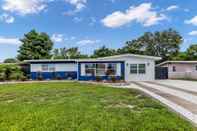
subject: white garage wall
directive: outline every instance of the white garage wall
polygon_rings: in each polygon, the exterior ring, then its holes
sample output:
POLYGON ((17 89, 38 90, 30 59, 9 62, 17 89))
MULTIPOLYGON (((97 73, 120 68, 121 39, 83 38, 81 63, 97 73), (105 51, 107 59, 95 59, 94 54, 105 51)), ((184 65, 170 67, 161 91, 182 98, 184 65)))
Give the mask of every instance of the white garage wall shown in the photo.
POLYGON ((135 58, 131 59, 127 59, 125 62, 125 80, 128 81, 151 81, 155 79, 155 61, 150 59, 140 59, 142 58, 138 59, 135 58), (144 74, 130 74, 130 64, 145 64, 146 66, 146 73, 144 74))
MULTIPOLYGON (((55 67, 55 71, 61 72, 62 71, 66 72, 67 71, 78 71, 77 64, 73 63, 65 63, 67 64, 61 63, 63 64, 59 63, 61 64, 47 64, 50 65, 54 65, 55 67)), ((42 72, 42 65, 44 64, 31 64, 31 72, 42 72)), ((48 72, 50 72, 49 70, 48 72)))

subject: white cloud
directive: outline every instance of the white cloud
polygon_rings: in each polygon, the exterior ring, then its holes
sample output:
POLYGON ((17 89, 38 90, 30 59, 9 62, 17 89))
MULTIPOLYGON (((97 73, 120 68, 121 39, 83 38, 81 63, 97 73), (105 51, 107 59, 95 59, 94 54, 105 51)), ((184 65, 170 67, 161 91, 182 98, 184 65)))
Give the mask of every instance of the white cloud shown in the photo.
POLYGON ((85 39, 80 41, 79 41, 76 43, 80 46, 83 46, 92 45, 100 42, 100 40, 95 40, 85 39))
POLYGON ((188 9, 184 9, 185 12, 190 12, 190 10, 188 9))
POLYGON ((78 23, 82 21, 83 19, 79 17, 74 17, 73 20, 75 23, 78 23))
POLYGON ((9 24, 13 23, 15 20, 16 19, 12 16, 7 14, 8 13, 3 13, 5 14, 0 15, 0 21, 2 21, 9 24))
POLYGON ((58 42, 57 43, 63 42, 64 38, 64 35, 62 34, 54 34, 51 36, 51 40, 54 42, 58 42))
POLYGON ((91 17, 90 20, 89 26, 90 24, 90 26, 94 26, 97 21, 95 17, 91 17))
POLYGON ((20 45, 21 43, 18 38, 11 38, 0 36, 0 44, 11 45, 20 45))
POLYGON ((72 15, 79 12, 85 8, 86 6, 87 0, 66 0, 64 1, 74 6, 76 8, 73 10, 69 11, 64 14, 68 15, 72 15))
POLYGON ((189 32, 189 35, 193 36, 197 36, 197 30, 196 30, 189 32))
POLYGON ((70 39, 71 40, 75 40, 77 38, 75 36, 71 36, 70 39))
POLYGON ((76 37, 74 36, 68 36, 70 37, 65 37, 65 39, 63 40, 67 41, 71 41, 76 40, 76 37))
POLYGON ((109 0, 110 2, 115 3, 117 1, 115 0, 109 0))
POLYGON ((124 12, 118 11, 114 12, 111 14, 107 16, 101 21, 106 27, 115 28, 120 27, 124 25, 128 24, 134 21, 138 22, 139 23, 143 24, 143 26, 151 26, 156 24, 160 21, 167 19, 167 18, 164 14, 160 14, 155 11, 153 11, 152 4, 150 3, 143 3, 138 6, 134 7, 131 6, 129 9, 124 12))
POLYGON ((185 20, 186 25, 187 24, 191 24, 197 26, 197 16, 194 16, 193 18, 189 20, 185 20))
POLYGON ((166 8, 168 9, 165 10, 170 11, 175 10, 179 8, 177 5, 172 5, 166 8))
POLYGON ((47 5, 45 0, 3 0, 3 2, 2 6, 1 6, 4 11, 6 11, 19 14, 20 15, 34 14, 38 13, 42 11, 46 8, 47 5))

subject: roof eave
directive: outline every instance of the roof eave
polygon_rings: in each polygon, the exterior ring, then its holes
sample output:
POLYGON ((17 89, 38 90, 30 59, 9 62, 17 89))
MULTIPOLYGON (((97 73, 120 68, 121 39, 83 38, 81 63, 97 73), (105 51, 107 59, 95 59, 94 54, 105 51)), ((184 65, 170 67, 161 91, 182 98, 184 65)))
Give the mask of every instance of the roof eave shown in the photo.
POLYGON ((158 61, 156 60, 161 60, 162 58, 161 57, 149 56, 143 55, 129 54, 125 54, 121 55, 118 55, 106 57, 98 58, 99 59, 106 59, 115 58, 128 56, 133 57, 143 58, 148 59, 152 59, 158 61))

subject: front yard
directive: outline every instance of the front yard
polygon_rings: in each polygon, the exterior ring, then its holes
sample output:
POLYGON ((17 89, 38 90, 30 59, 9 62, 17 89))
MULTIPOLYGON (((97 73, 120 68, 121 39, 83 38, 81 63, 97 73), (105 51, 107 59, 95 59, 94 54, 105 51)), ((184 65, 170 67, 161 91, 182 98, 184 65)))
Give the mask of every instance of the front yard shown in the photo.
POLYGON ((67 82, 61 82, 59 83, 43 83, 21 84, 0 85, 0 130, 4 131, 9 130, 19 131, 24 130, 31 131, 29 130, 44 131, 57 131, 61 130, 72 131, 80 130, 99 131, 124 131, 128 130, 141 131, 152 131, 161 130, 166 131, 185 130, 189 131, 196 130, 191 124, 174 113, 171 112, 158 102, 151 99, 134 90, 128 89, 118 89, 97 85, 86 84, 67 82))

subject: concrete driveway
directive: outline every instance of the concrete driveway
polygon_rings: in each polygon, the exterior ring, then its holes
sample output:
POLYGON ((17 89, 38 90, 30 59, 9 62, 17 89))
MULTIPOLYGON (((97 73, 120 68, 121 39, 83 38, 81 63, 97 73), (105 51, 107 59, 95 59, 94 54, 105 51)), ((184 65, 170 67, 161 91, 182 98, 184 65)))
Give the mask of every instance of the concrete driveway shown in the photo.
POLYGON ((136 88, 144 92, 149 95, 158 100, 172 109, 194 123, 196 126, 197 124, 197 82, 192 81, 174 80, 158 80, 160 81, 144 82, 132 82, 128 88, 136 88))

